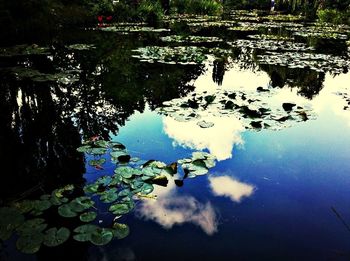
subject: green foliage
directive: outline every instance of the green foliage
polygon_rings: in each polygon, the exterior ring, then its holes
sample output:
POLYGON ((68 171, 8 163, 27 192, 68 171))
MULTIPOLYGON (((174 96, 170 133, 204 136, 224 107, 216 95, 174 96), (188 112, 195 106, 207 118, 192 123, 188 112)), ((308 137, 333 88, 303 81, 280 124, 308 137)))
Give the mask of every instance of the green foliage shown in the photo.
POLYGON ((350 11, 346 11, 342 12, 335 9, 326 9, 322 10, 318 10, 317 15, 320 22, 338 24, 346 23, 348 24, 350 23, 349 19, 350 13, 350 11))
POLYGON ((223 3, 225 3, 225 8, 228 9, 269 9, 270 7, 271 0, 227 0, 223 3))
POLYGON ((175 0, 171 2, 171 8, 173 12, 176 12, 182 14, 186 13, 187 14, 209 15, 221 15, 223 11, 223 7, 220 1, 212 0, 175 0))
POLYGON ((154 26, 158 25, 163 17, 164 13, 164 11, 159 1, 157 0, 145 0, 140 3, 140 4, 137 10, 140 19, 146 22, 150 25, 154 26))

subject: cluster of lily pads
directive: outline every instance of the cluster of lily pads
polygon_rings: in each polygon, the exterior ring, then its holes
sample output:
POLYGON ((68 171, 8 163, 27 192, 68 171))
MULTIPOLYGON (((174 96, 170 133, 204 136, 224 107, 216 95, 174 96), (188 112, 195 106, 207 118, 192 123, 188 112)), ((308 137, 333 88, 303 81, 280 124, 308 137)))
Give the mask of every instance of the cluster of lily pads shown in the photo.
POLYGON ((283 40, 282 41, 274 40, 250 40, 240 39, 233 42, 228 43, 234 47, 241 47, 254 49, 258 49, 272 51, 294 51, 303 52, 312 51, 315 49, 312 47, 310 47, 303 43, 296 43, 283 40))
POLYGON ((347 111, 350 111, 350 94, 349 90, 350 90, 348 87, 345 91, 341 92, 337 92, 336 95, 340 96, 344 101, 345 103, 343 109, 347 111))
POLYGON ((317 71, 318 72, 329 72, 337 74, 342 73, 350 68, 350 60, 346 57, 337 56, 325 54, 303 53, 288 52, 282 53, 272 52, 268 52, 262 55, 257 55, 257 58, 260 64, 264 64, 284 66, 293 69, 299 68, 300 69, 308 68, 308 69, 317 71))
POLYGON ((137 49, 133 51, 138 54, 131 56, 138 59, 144 62, 148 62, 152 63, 155 62, 171 64, 200 64, 206 59, 206 55, 203 53, 203 49, 201 47, 191 46, 181 46, 170 48, 172 47, 145 46, 145 47, 137 49))
POLYGON ((247 37, 251 39, 260 40, 267 40, 284 41, 290 41, 295 40, 291 37, 283 36, 279 35, 265 34, 257 34, 255 35, 248 35, 247 37))
POLYGON ((36 69, 16 66, 17 67, 6 68, 1 71, 4 73, 8 73, 13 76, 18 80, 30 80, 34 82, 55 82, 63 84, 68 84, 79 81, 79 72, 75 70, 70 70, 72 71, 67 70, 64 72, 48 73, 44 73, 36 69))
POLYGON ((210 128, 216 125, 214 122, 206 121, 212 117, 225 117, 232 116, 239 119, 245 128, 257 130, 266 129, 278 130, 290 126, 296 122, 301 122, 317 118, 309 104, 298 104, 291 102, 287 102, 275 105, 271 101, 276 91, 272 89, 266 89, 262 87, 258 87, 256 91, 251 93, 240 91, 223 91, 217 90, 214 95, 209 95, 205 92, 201 93, 193 93, 186 97, 164 102, 162 107, 158 109, 158 112, 164 115, 169 116, 180 122, 184 122, 195 121, 200 128, 210 128))
POLYGON ((0 57, 9 57, 18 56, 37 55, 49 55, 50 53, 50 48, 46 47, 39 46, 35 44, 31 44, 33 45, 18 45, 11 47, 4 48, 0 48, 0 57))
POLYGON ((163 28, 157 28, 145 26, 110 26, 108 27, 102 27, 97 30, 99 30, 109 32, 131 33, 144 32, 151 32, 156 33, 169 32, 170 30, 171 29, 163 28))
POLYGON ((224 41, 221 38, 217 37, 199 36, 191 36, 193 35, 187 36, 175 35, 172 35, 163 37, 159 38, 164 42, 168 42, 185 43, 219 43, 224 41))
POLYGON ((169 164, 154 160, 142 161, 129 155, 124 145, 120 143, 100 140, 96 137, 84 143, 77 150, 93 157, 88 164, 99 170, 103 170, 103 165, 109 157, 117 166, 112 174, 101 176, 93 182, 84 186, 85 195, 75 196, 79 188, 73 185, 68 185, 62 188, 56 189, 49 194, 42 195, 39 199, 27 199, 15 202, 0 208, 0 240, 9 240, 15 233, 17 238, 16 245, 18 250, 24 253, 33 254, 40 250, 41 246, 54 247, 62 244, 71 238, 80 242, 89 242, 98 246, 107 244, 112 240, 125 238, 129 233, 129 226, 115 221, 133 210, 139 200, 144 198, 156 199, 156 195, 149 195, 153 192, 155 184, 166 186, 169 178, 178 175, 178 163, 182 166, 184 175, 182 180, 175 180, 176 185, 180 183, 186 178, 193 178, 199 175, 207 174, 210 168, 216 165, 215 157, 205 152, 194 152, 191 158, 185 158, 169 164), (49 227, 49 220, 45 220, 45 214, 50 210, 51 215, 55 212, 63 218, 80 220, 81 224, 73 229, 66 227, 49 227), (104 204, 109 204, 108 211, 115 216, 111 225, 107 227, 100 227, 101 222, 96 222, 100 210, 95 206, 98 201, 104 204))

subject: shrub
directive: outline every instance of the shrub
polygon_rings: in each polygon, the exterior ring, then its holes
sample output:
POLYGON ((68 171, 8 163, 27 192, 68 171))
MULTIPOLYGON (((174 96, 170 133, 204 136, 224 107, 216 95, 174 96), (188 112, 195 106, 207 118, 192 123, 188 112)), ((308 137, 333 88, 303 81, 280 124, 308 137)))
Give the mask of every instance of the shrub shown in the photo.
POLYGON ((334 9, 326 9, 322 10, 318 10, 317 12, 317 15, 321 23, 322 22, 338 24, 345 23, 349 23, 349 17, 350 13, 348 10, 346 11, 341 12, 334 9))
POLYGON ((159 1, 157 0, 145 0, 140 3, 140 4, 137 10, 138 12, 139 17, 144 21, 151 25, 158 25, 162 18, 164 14, 164 11, 159 1))
POLYGON ((172 2, 172 9, 181 14, 185 13, 189 14, 208 15, 221 15, 223 11, 223 7, 221 3, 221 2, 214 0, 175 0, 173 1, 172 2))

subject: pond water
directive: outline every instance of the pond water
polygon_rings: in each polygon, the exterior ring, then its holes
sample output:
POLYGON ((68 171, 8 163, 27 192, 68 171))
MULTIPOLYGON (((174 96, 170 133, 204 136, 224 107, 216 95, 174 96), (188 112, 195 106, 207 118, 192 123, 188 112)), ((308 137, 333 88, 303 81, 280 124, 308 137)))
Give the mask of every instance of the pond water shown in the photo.
MULTIPOLYGON (((46 49, 47 44, 2 48, 0 58, 1 88, 0 92, 1 142, 0 155, 4 162, 1 189, 3 205, 19 200, 37 198, 67 184, 74 184, 76 197, 84 195, 83 187, 106 175, 111 176, 116 166, 108 155, 102 157, 108 161, 101 166, 91 166, 89 160, 101 158, 75 151, 83 142, 93 137, 123 143, 130 155, 146 161, 152 159, 170 164, 184 158, 191 158, 192 152, 205 151, 216 157, 216 165, 205 174, 185 178, 179 164, 179 174, 167 177, 167 186, 155 185, 150 197, 136 199, 136 207, 117 221, 128 225, 131 233, 123 239, 114 239, 103 247, 71 239, 56 248, 42 247, 33 256, 16 251, 16 234, 1 245, 1 258, 5 260, 279 260, 349 260, 350 256, 350 82, 348 47, 344 44, 350 28, 333 28, 333 37, 323 36, 331 29, 296 23, 265 23, 241 22, 233 25, 227 22, 202 22, 198 18, 198 26, 193 26, 193 20, 183 21, 176 26, 170 21, 165 30, 153 31, 147 27, 121 27, 61 33, 46 49), (160 38, 178 33, 180 29, 188 34, 189 29, 196 37, 160 38), (310 29, 324 35, 319 38, 307 34, 310 29), (298 34, 294 34, 295 28, 301 28, 298 34)), ((64 226, 73 229, 82 224, 77 218, 61 219, 55 210, 43 215, 50 228, 64 226)), ((92 196, 98 216, 93 224, 109 227, 115 216, 108 212, 109 205, 92 196)))

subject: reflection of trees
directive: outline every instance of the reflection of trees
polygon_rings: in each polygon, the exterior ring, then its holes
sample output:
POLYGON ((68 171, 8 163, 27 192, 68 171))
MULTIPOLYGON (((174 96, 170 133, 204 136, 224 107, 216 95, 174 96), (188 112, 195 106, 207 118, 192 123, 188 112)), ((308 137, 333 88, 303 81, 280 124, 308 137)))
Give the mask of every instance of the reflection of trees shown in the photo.
POLYGON ((225 72, 226 69, 225 66, 227 62, 227 58, 225 56, 224 58, 216 59, 213 63, 213 72, 212 77, 213 81, 219 85, 219 86, 222 85, 223 79, 225 72))
MULTIPOLYGON (((104 37, 97 39, 97 49, 90 51, 73 51, 62 48, 56 48, 50 60, 45 56, 28 57, 31 67, 45 73, 62 72, 68 72, 79 76, 79 80, 65 84, 50 82, 35 82, 28 79, 17 80, 11 74, 3 73, 0 85, 0 156, 4 163, 11 169, 11 173, 3 173, 1 185, 1 194, 5 196, 13 195, 32 187, 40 188, 39 183, 43 183, 48 190, 66 183, 81 183, 84 170, 84 164, 82 155, 75 151, 81 142, 81 134, 85 139, 96 135, 108 138, 110 132, 118 132, 118 126, 123 125, 129 116, 133 114, 135 110, 143 111, 147 102, 153 109, 163 102, 185 94, 193 88, 185 84, 201 74, 202 68, 197 66, 189 67, 170 65, 144 64, 130 58, 131 52, 135 45, 133 41, 127 42, 124 35, 121 41, 106 41, 104 37)), ((6 65, 14 62, 6 60, 6 65)))
POLYGON ((286 85, 292 87, 296 87, 299 89, 299 93, 309 99, 311 99, 315 96, 321 91, 323 87, 323 83, 325 79, 325 74, 323 73, 308 69, 293 69, 285 67, 274 65, 260 65, 260 69, 267 72, 271 79, 271 85, 274 87, 282 87, 286 85))

